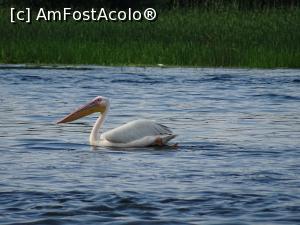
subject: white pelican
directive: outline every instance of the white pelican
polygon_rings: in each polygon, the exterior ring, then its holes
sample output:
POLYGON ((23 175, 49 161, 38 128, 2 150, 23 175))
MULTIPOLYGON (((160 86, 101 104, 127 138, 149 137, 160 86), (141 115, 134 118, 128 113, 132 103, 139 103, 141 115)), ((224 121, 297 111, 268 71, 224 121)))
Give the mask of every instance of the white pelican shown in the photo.
POLYGON ((90 102, 76 110, 56 123, 65 123, 73 121, 96 112, 100 113, 99 117, 94 125, 90 134, 89 140, 91 145, 96 146, 119 147, 137 147, 158 146, 162 146, 167 144, 167 142, 176 137, 169 128, 165 126, 150 120, 135 120, 118 127, 107 132, 103 133, 99 136, 100 132, 99 131, 103 124, 108 111, 110 106, 109 101, 106 97, 98 96, 90 102))

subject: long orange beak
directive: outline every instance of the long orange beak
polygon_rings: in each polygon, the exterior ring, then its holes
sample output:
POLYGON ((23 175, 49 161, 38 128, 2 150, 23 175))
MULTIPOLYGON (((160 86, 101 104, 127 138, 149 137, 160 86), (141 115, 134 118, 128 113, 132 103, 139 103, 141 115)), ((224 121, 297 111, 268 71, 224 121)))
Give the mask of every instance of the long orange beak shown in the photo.
POLYGON ((71 122, 78 119, 89 115, 96 112, 100 112, 103 113, 106 109, 106 107, 95 100, 94 100, 90 102, 76 110, 65 117, 57 122, 57 124, 71 122))

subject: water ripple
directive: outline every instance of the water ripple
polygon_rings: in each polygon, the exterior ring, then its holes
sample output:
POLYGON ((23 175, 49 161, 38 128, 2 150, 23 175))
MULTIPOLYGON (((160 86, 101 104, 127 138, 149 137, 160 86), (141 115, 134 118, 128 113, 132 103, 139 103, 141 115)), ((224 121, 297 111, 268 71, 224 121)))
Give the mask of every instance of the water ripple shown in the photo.
POLYGON ((1 224, 170 224, 294 224, 300 223, 300 163, 299 70, 218 69, 194 68, 130 68, 104 67, 30 68, 1 66, 0 71, 0 138, 0 212, 1 224), (177 148, 121 149, 88 146, 89 131, 96 118, 92 116, 64 126, 57 126, 54 122, 98 94, 111 98, 111 110, 103 129, 108 130, 132 119, 143 118, 156 120, 170 127, 178 136, 174 141, 179 143, 177 148))

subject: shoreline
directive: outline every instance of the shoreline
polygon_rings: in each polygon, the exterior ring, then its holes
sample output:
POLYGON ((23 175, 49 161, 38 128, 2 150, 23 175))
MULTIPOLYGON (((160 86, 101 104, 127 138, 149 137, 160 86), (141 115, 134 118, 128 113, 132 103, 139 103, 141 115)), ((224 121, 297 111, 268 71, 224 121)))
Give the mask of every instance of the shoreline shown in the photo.
POLYGON ((19 69, 35 69, 58 70, 92 70, 102 68, 130 68, 135 69, 133 68, 142 69, 200 69, 198 70, 204 69, 229 70, 300 70, 300 68, 275 67, 271 68, 249 67, 202 67, 180 66, 165 66, 149 65, 142 66, 140 65, 132 65, 128 66, 126 65, 118 66, 120 65, 115 66, 113 65, 109 66, 105 65, 87 65, 89 64, 83 65, 85 64, 77 65, 55 64, 45 64, 41 65, 29 64, 1 64, 0 62, 0 70, 19 69))

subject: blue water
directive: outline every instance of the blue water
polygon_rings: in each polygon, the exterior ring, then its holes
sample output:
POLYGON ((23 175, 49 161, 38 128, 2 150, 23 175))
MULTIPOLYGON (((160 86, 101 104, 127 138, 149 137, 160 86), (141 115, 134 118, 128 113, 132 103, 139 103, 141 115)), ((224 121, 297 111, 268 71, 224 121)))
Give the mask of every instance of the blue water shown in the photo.
POLYGON ((106 67, 41 69, 7 68, 1 67, 0 75, 0 224, 276 224, 300 224, 300 70, 215 69, 163 68, 118 68, 106 67), (88 136, 97 115, 87 117, 70 124, 56 125, 55 121, 98 95, 107 96, 111 101, 111 109, 103 129, 110 129, 134 119, 143 118, 153 119, 170 127, 178 136, 173 142, 179 143, 178 149, 168 148, 113 149, 100 147, 94 148, 88 145, 88 136))

